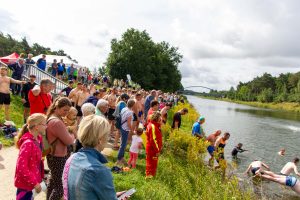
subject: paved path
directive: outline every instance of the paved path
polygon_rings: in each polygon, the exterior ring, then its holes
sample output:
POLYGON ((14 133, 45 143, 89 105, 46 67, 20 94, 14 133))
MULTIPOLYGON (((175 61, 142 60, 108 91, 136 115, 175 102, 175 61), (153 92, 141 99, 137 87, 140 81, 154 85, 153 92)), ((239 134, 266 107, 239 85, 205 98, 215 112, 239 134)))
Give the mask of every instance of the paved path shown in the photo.
MULTIPOLYGON (((16 189, 14 186, 14 179, 16 162, 18 154, 18 150, 14 147, 8 147, 10 148, 5 148, 0 151, 0 200, 15 200, 16 194, 16 189)), ((107 148, 104 149, 102 153, 106 155, 110 155, 112 153, 111 144, 107 144, 107 148)), ((35 200, 45 200, 47 195, 43 192, 41 193, 35 197, 35 200)), ((45 164, 46 166, 46 161, 45 164)))

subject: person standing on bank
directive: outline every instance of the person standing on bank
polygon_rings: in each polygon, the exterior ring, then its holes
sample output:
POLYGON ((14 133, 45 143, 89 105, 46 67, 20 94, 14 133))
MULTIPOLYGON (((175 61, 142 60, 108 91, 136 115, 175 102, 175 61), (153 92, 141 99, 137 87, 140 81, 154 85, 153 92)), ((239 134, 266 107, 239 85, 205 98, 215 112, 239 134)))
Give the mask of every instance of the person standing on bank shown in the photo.
MULTIPOLYGON (((12 76, 13 79, 21 81, 23 72, 24 72, 25 67, 24 63, 24 59, 23 58, 19 58, 17 62, 13 64, 8 65, 8 69, 9 68, 13 71, 12 76)), ((21 90, 21 85, 13 83, 11 83, 10 87, 13 94, 18 96, 21 90)))
POLYGON ((150 178, 156 175, 157 168, 158 162, 158 158, 162 148, 162 134, 160 128, 162 122, 161 120, 161 116, 160 112, 156 111, 151 116, 149 124, 147 125, 146 134, 147 138, 146 149, 146 178, 150 178))
POLYGON ((51 174, 50 180, 47 189, 47 200, 60 200, 63 196, 62 175, 65 163, 68 158, 67 155, 67 146, 73 144, 75 140, 74 134, 69 133, 61 117, 65 117, 68 113, 72 105, 70 101, 67 97, 58 97, 53 103, 49 109, 47 115, 47 131, 46 131, 48 142, 52 147, 52 152, 47 155, 47 163, 50 170, 51 174))
POLYGON ((28 96, 29 104, 31 105, 30 108, 30 115, 36 113, 41 113, 46 114, 48 109, 50 106, 52 102, 52 97, 50 93, 53 88, 53 84, 50 79, 42 79, 40 83, 40 86, 36 85, 29 91, 28 96))
POLYGON ((135 103, 135 100, 131 99, 127 101, 127 107, 123 109, 122 108, 121 115, 121 131, 120 129, 121 135, 121 145, 118 154, 118 159, 117 164, 120 165, 127 165, 127 163, 124 159, 125 149, 126 149, 128 137, 129 133, 134 131, 133 122, 133 110, 132 110, 135 103))
POLYGON ((16 200, 33 200, 33 194, 32 190, 38 193, 41 192, 41 183, 44 177, 44 167, 42 159, 42 150, 43 146, 41 134, 45 131, 46 127, 46 116, 42 114, 38 113, 31 115, 16 137, 16 146, 19 150, 18 158, 17 160, 15 174, 14 184, 17 188, 16 200))
POLYGON ((30 81, 29 81, 25 84, 24 84, 22 88, 21 95, 22 99, 21 100, 23 104, 24 110, 23 119, 24 117, 24 123, 26 123, 28 116, 29 118, 30 110, 30 105, 29 101, 28 96, 29 91, 34 88, 35 85, 38 85, 35 83, 36 77, 36 76, 32 74, 31 76, 30 74, 30 81))
POLYGON ((188 113, 188 109, 186 108, 184 108, 174 114, 173 118, 172 129, 179 129, 181 125, 181 116, 186 114, 188 113))

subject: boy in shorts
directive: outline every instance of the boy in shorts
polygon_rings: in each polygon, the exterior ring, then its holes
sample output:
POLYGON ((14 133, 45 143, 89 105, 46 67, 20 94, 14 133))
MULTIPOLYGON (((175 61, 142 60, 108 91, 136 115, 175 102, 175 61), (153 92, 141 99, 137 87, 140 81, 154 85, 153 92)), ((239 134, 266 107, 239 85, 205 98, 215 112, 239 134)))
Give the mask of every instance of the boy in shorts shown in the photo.
POLYGON ((22 81, 16 80, 12 78, 7 76, 8 69, 5 67, 0 67, 0 110, 2 110, 2 105, 4 105, 5 109, 5 120, 9 121, 10 119, 9 114, 10 98, 10 89, 9 87, 11 83, 20 84, 25 84, 26 82, 27 81, 22 81))

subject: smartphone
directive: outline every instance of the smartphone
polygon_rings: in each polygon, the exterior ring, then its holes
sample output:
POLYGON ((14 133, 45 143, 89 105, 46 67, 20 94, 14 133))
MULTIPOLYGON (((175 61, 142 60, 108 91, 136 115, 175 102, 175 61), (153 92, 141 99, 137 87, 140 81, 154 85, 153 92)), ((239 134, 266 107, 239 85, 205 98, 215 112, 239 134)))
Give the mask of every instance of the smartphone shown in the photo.
POLYGON ((136 190, 137 189, 133 188, 129 190, 124 193, 119 197, 118 196, 118 200, 121 200, 125 198, 126 197, 130 196, 136 192, 136 190))

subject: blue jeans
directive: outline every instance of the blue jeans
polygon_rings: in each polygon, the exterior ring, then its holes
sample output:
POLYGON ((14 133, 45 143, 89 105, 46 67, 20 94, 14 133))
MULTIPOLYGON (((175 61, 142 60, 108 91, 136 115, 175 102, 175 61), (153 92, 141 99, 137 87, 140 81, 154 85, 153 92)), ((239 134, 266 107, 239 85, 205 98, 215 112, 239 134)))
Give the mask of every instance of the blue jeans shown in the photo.
POLYGON ((118 160, 122 160, 124 156, 126 147, 127 146, 127 142, 129 131, 122 130, 124 129, 122 128, 120 129, 121 135, 121 144, 118 154, 118 160))

